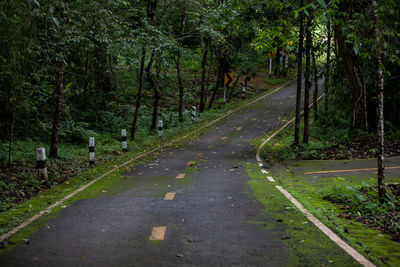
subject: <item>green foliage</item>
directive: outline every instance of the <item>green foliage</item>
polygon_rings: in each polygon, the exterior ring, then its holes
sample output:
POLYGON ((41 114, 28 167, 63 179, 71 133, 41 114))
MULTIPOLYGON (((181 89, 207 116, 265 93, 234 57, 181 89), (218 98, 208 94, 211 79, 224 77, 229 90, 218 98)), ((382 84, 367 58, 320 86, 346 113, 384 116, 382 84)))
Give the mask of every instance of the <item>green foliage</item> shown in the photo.
POLYGON ((400 210, 398 206, 399 199, 389 191, 387 193, 385 199, 382 200, 378 198, 378 192, 376 187, 367 184, 361 185, 340 185, 340 177, 339 180, 335 186, 322 192, 323 198, 330 201, 341 205, 346 211, 349 214, 359 221, 360 221, 372 227, 377 228, 391 235, 396 240, 400 240, 400 210))

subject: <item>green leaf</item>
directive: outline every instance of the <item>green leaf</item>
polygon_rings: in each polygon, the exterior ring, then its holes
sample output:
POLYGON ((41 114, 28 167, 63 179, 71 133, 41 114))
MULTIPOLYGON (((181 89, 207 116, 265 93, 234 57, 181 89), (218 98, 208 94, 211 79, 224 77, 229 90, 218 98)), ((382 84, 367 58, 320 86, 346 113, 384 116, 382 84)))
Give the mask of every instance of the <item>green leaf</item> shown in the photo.
POLYGON ((323 8, 327 8, 327 6, 325 2, 325 0, 317 0, 317 1, 323 8))
POLYGON ((56 26, 59 27, 60 27, 58 20, 54 17, 52 19, 56 26))

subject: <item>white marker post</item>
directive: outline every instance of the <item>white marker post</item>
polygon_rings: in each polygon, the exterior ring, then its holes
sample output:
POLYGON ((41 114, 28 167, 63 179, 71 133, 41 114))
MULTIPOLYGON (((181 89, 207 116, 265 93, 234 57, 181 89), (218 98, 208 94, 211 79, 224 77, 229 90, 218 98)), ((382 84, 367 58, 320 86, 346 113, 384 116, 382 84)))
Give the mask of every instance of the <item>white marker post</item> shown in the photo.
POLYGON ((270 60, 269 71, 269 77, 271 77, 272 69, 272 58, 270 58, 269 62, 270 60))
POLYGON ((89 140, 89 165, 92 167, 94 165, 95 157, 95 139, 94 137, 90 137, 89 140))
POLYGON ((48 175, 46 163, 46 155, 45 148, 37 148, 36 151, 37 167, 39 174, 40 179, 42 179, 46 181, 48 181, 48 175))
POLYGON ((246 93, 246 86, 243 86, 242 89, 242 98, 244 98, 246 93))
POLYGON ((192 122, 195 123, 196 117, 196 106, 192 106, 191 110, 191 114, 192 122))
POLYGON ((224 105, 226 102, 226 89, 227 89, 225 85, 224 90, 224 105))
POLYGON ((158 132, 160 139, 162 137, 163 133, 163 122, 161 119, 158 124, 158 132))
POLYGON ((121 137, 122 149, 123 151, 127 151, 128 150, 127 147, 127 133, 126 129, 122 129, 121 132, 121 137))

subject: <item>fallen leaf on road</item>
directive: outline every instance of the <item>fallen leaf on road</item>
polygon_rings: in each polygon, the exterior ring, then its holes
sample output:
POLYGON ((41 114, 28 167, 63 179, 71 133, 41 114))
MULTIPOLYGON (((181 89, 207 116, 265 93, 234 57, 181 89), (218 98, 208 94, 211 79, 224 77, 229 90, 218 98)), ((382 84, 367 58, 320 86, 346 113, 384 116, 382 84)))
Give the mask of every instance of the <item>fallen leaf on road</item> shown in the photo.
POLYGON ((181 254, 176 254, 176 257, 183 257, 183 255, 181 254))
POLYGON ((197 162, 191 161, 189 161, 189 163, 188 161, 186 165, 191 166, 192 166, 197 162))

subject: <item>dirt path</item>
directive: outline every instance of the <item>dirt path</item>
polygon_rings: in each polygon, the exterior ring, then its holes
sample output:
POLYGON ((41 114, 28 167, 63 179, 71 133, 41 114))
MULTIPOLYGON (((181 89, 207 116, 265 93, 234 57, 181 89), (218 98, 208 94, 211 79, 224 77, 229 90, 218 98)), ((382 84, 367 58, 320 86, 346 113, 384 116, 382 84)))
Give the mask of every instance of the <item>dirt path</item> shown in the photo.
MULTIPOLYGON (((315 262, 328 263, 333 257, 332 265, 343 266, 357 266, 356 262, 314 227, 300 228, 296 231, 309 231, 310 236, 319 237, 304 250, 295 250, 302 262, 290 261, 293 252, 287 241, 290 237, 291 221, 276 220, 274 216, 265 212, 265 208, 254 195, 249 185, 249 175, 245 169, 246 165, 255 163, 255 151, 251 141, 269 131, 278 128, 288 116, 293 115, 295 99, 295 82, 286 88, 244 110, 227 121, 218 125, 201 137, 193 139, 180 147, 164 151, 153 160, 140 165, 125 173, 120 183, 110 188, 100 197, 77 201, 62 211, 59 215, 33 234, 27 243, 22 243, 13 249, 0 255, 0 266, 185 266, 261 266, 310 265, 315 262)), ((290 209, 291 214, 302 216, 296 209, 290 209)), ((282 205, 291 206, 287 200, 282 199, 282 205)))

